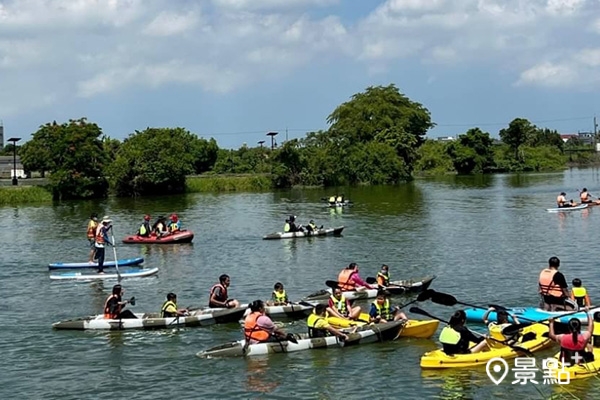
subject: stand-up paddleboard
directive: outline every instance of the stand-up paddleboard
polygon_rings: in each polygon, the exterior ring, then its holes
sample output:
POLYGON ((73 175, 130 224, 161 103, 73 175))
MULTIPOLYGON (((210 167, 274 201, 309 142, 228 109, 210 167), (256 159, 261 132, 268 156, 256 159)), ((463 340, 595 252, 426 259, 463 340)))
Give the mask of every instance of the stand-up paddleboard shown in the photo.
MULTIPOLYGON (((60 262, 56 263, 52 263, 48 265, 50 270, 61 269, 70 269, 97 268, 98 264, 96 263, 83 262, 69 263, 65 263, 60 262)), ((118 260, 118 266, 120 267, 133 266, 138 265, 144 262, 144 258, 138 257, 134 258, 122 259, 118 260)), ((104 261, 104 268, 115 267, 115 261, 104 261)))
POLYGON ((546 211, 551 212, 563 212, 580 210, 584 209, 588 207, 588 204, 582 204, 577 206, 571 207, 550 208, 546 209, 546 211))
MULTIPOLYGON (((116 273, 106 273, 100 274, 96 272, 62 272, 60 273, 50 274, 50 279, 55 280, 76 280, 119 279, 119 275, 116 273)), ((151 276, 158 273, 158 268, 147 269, 141 268, 143 269, 130 269, 120 270, 120 278, 134 278, 151 276)))

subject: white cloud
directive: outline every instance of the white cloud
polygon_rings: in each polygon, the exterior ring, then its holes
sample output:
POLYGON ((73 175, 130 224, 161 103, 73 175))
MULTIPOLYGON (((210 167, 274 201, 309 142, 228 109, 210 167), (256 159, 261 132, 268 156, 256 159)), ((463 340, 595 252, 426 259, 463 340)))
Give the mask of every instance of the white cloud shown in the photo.
POLYGON ((237 10, 235 11, 246 10, 254 11, 261 10, 286 9, 300 7, 311 7, 313 6, 324 7, 336 4, 340 2, 340 0, 212 0, 212 3, 216 6, 224 9, 237 10))
POLYGON ((142 31, 145 34, 152 36, 168 36, 177 35, 192 30, 197 23, 199 18, 193 11, 186 14, 180 14, 168 12, 161 12, 158 16, 151 21, 142 31))
POLYGON ((566 87, 573 83, 576 77, 576 74, 573 67, 565 64, 554 64, 550 62, 544 62, 534 66, 522 72, 519 80, 517 81, 516 85, 538 84, 542 86, 555 87, 566 87))

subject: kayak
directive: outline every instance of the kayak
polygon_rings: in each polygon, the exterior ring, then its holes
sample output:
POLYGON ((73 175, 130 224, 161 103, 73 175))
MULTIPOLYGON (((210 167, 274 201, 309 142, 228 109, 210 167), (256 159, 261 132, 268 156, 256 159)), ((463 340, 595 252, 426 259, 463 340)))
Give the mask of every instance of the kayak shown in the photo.
MULTIPOLYGON (((481 351, 481 352, 469 354, 460 354, 449 356, 440 349, 428 352, 423 355, 420 362, 421 367, 425 369, 444 368, 458 368, 485 365, 491 359, 496 358, 509 359, 526 356, 523 352, 520 352, 511 347, 504 345, 481 351)), ((523 329, 522 334, 515 345, 526 350, 533 352, 543 349, 552 345, 552 341, 548 338, 542 335, 548 331, 548 326, 540 324, 534 324, 523 329), (526 336, 532 336, 532 338, 527 338, 526 336), (530 340, 522 341, 524 338, 530 340)))
POLYGON ((589 378, 590 377, 600 375, 600 348, 594 347, 593 351, 594 357, 594 361, 571 366, 567 362, 564 366, 560 360, 560 352, 553 357, 556 361, 556 365, 547 364, 550 375, 555 379, 559 379, 564 383, 568 377, 564 373, 568 373, 569 380, 589 378))
MULTIPOLYGON (((48 264, 48 268, 51 270, 60 269, 69 269, 92 268, 97 268, 98 264, 96 263, 83 262, 75 263, 65 263, 60 262, 48 264)), ((139 257, 135 258, 122 259, 118 260, 118 266, 121 267, 138 265, 144 262, 144 258, 139 257)), ((115 267, 115 261, 107 261, 103 263, 104 268, 115 267)))
POLYGON ((65 272, 50 274, 50 279, 55 280, 88 280, 105 279, 103 280, 112 279, 119 279, 119 274, 121 278, 134 278, 151 276, 158 273, 158 268, 147 269, 145 268, 138 268, 136 269, 119 269, 119 273, 114 272, 100 274, 96 272, 65 272))
MULTIPOLYGON (((425 338, 430 338, 436 331, 439 325, 439 320, 409 320, 403 328, 399 336, 402 337, 425 338)), ((365 313, 361 313, 359 320, 354 321, 333 316, 328 317, 327 321, 332 327, 340 329, 356 326, 362 326, 366 325, 369 318, 369 315, 365 313)))
POLYGON ((248 345, 244 352, 245 340, 236 341, 217 346, 197 353, 196 355, 202 358, 225 357, 233 357, 263 355, 278 353, 287 353, 313 349, 333 347, 350 346, 375 342, 395 340, 398 336, 399 331, 404 323, 404 321, 398 321, 381 324, 372 324, 359 327, 355 333, 347 333, 349 339, 345 341, 341 341, 337 336, 330 336, 318 338, 309 338, 307 334, 294 335, 298 343, 296 343, 283 339, 281 341, 253 344, 248 345))
POLYGON ((571 207, 561 207, 551 208, 547 208, 546 211, 551 212, 563 212, 580 210, 584 209, 588 207, 588 206, 587 202, 586 204, 581 204, 577 206, 571 207))
MULTIPOLYGON (((313 310, 314 306, 304 305, 299 304, 295 303, 290 303, 289 305, 271 306, 265 306, 265 315, 269 316, 273 320, 294 320, 303 319, 307 317, 313 310)), ((250 314, 250 309, 248 308, 246 314, 250 314)), ((249 307, 246 305, 242 305, 239 307, 249 307)))
MULTIPOLYGON (((525 307, 521 308, 507 308, 508 314, 514 314, 518 319, 520 315, 524 320, 520 322, 527 322, 525 319, 535 321, 539 321, 554 318, 558 321, 567 324, 570 319, 575 318, 579 319, 583 324, 587 324, 587 316, 585 311, 580 312, 562 317, 561 316, 570 312, 562 311, 552 312, 534 307, 525 307)), ((465 310, 467 321, 483 323, 482 318, 486 310, 475 308, 467 308, 465 310)), ((496 312, 491 312, 488 318, 491 321, 496 321, 496 312)), ((600 307, 591 308, 589 312, 593 313, 600 311, 600 307)))
POLYGON ((161 318, 159 313, 134 313, 137 319, 105 319, 103 314, 58 322, 52 325, 54 329, 63 330, 114 330, 137 329, 160 329, 182 327, 192 327, 205 326, 224 323, 233 323, 238 321, 246 310, 238 306, 237 308, 217 310, 209 309, 204 309, 191 312, 189 316, 161 318))
POLYGON ((288 232, 284 233, 282 232, 278 232, 267 235, 263 237, 264 240, 287 239, 307 237, 321 236, 334 235, 340 235, 344 228, 344 226, 339 227, 320 229, 314 232, 288 232))
MULTIPOLYGON (((428 276, 418 280, 402 280, 390 282, 390 286, 386 286, 386 290, 392 295, 398 295, 410 293, 419 293, 429 288, 432 281, 437 277, 434 275, 432 276, 428 276)), ((367 289, 362 291, 344 291, 343 294, 346 299, 350 300, 375 298, 379 289, 367 289)), ((330 288, 316 292, 305 297, 303 300, 309 302, 313 301, 321 302, 329 299, 332 294, 332 289, 330 288)))
POLYGON ((194 235, 193 231, 187 230, 183 230, 173 234, 169 234, 164 236, 159 237, 154 234, 148 237, 145 237, 137 235, 132 235, 125 237, 121 242, 129 244, 136 243, 163 244, 184 243, 189 243, 193 241, 194 235))
POLYGON ((327 207, 333 208, 342 207, 349 207, 353 205, 352 201, 346 200, 342 202, 328 203, 327 202, 327 207))

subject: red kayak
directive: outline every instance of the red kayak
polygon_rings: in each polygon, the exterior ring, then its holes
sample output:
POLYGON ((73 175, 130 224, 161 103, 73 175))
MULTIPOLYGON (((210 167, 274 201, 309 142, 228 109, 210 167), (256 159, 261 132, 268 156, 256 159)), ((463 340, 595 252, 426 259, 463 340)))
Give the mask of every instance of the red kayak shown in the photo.
POLYGON ((183 230, 173 234, 169 234, 164 236, 157 237, 154 233, 149 237, 145 237, 137 235, 133 235, 125 237, 122 241, 129 244, 136 243, 168 244, 179 243, 189 243, 193 240, 194 234, 191 230, 183 230))

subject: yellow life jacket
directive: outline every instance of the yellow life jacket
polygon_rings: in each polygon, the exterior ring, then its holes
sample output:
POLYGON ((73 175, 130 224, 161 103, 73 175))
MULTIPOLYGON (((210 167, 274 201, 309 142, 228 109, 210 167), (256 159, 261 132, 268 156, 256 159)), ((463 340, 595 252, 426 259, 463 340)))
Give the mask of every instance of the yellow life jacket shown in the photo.
POLYGON ((585 297, 587 294, 586 288, 582 287, 573 287, 572 292, 575 299, 579 307, 583 307, 587 305, 586 303, 585 305, 585 297))
POLYGON ((317 226, 313 223, 309 223, 309 225, 308 225, 313 231, 317 231, 318 230, 317 226))
POLYGON ((380 306, 375 300, 372 304, 376 307, 379 316, 384 319, 390 321, 393 317, 391 311, 389 299, 386 299, 383 305, 380 306))
POLYGON ((286 302, 287 296, 285 290, 284 290, 280 293, 276 291, 273 291, 273 299, 277 302, 282 303, 286 302))
POLYGON ((347 303, 346 298, 342 295, 339 301, 335 296, 331 295, 330 298, 332 301, 336 309, 341 315, 346 316, 348 315, 347 303))
POLYGON ((329 199, 330 204, 331 203, 335 203, 336 199, 336 198, 335 196, 331 196, 329 199))
MULTIPOLYGON (((161 318, 163 318, 167 317, 164 313, 168 311, 166 311, 169 306, 173 306, 176 311, 177 309, 177 304, 174 302, 170 300, 168 300, 164 302, 161 308, 161 318)), ((170 317, 176 316, 176 312, 175 311, 175 315, 169 315, 168 317, 170 317)), ((171 314, 171 312, 168 313, 171 314)))
POLYGON ((139 229, 139 234, 141 235, 145 235, 147 234, 146 225, 144 224, 143 223, 139 229))
POLYGON ((440 334, 439 339, 442 344, 454 345, 458 344, 461 338, 461 337, 460 333, 455 330, 451 327, 450 326, 445 326, 440 334))
POLYGON ((329 336, 329 331, 328 331, 324 329, 316 329, 315 326, 318 321, 324 319, 324 317, 318 315, 313 312, 308 316, 307 323, 309 337, 313 338, 329 336))
POLYGON ((592 342, 594 347, 600 347, 600 323, 594 322, 593 333, 592 338, 592 342))
POLYGON ((490 338, 495 340, 488 340, 488 346, 496 348, 505 347, 505 345, 498 342, 505 342, 507 339, 505 335, 502 332, 503 329, 510 324, 497 324, 493 323, 489 325, 488 331, 489 329, 490 338))
POLYGON ((284 228, 284 232, 289 232, 291 228, 289 223, 285 223, 284 228))
POLYGON ((341 203, 343 202, 343 200, 342 196, 339 196, 336 198, 336 202, 341 203))

